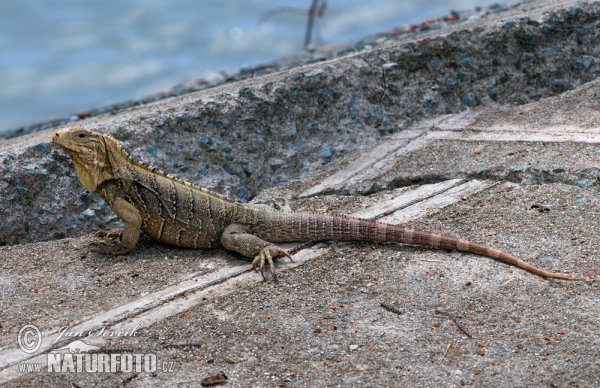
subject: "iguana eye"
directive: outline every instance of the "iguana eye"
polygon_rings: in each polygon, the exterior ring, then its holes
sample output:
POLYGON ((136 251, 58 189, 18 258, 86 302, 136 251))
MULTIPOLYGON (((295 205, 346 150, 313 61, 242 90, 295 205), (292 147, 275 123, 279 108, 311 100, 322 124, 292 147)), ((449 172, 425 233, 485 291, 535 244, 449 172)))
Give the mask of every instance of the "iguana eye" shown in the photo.
POLYGON ((77 132, 77 137, 81 139, 83 139, 87 137, 87 134, 82 132, 78 133, 77 132))

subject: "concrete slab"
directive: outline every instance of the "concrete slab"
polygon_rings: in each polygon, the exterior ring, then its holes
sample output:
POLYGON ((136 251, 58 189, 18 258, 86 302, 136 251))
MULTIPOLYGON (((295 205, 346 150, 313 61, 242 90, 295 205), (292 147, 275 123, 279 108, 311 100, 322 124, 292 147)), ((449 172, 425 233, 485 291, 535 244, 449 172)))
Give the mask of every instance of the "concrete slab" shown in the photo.
MULTIPOLYGON (((198 386, 198 379, 223 371, 231 386, 545 386, 599 386, 598 282, 550 282, 496 261, 467 254, 385 244, 317 244, 296 254, 294 263, 280 262, 280 285, 266 283, 240 259, 223 251, 193 251, 168 247, 146 239, 127 257, 108 257, 87 253, 89 220, 80 213, 92 207, 102 221, 111 214, 79 189, 67 157, 46 147, 43 133, 0 144, 4 184, 0 185, 7 220, 27 220, 22 209, 30 209, 37 221, 2 232, 14 244, 34 235, 34 243, 0 247, 0 379, 7 386, 198 386), (136 373, 67 373, 24 371, 19 366, 43 366, 45 354, 27 355, 16 348, 19 330, 28 323, 39 327, 44 337, 41 352, 52 353, 79 340, 99 346, 102 353, 153 355, 166 369, 136 373), (39 242, 69 224, 77 238, 39 242), (64 327, 87 331, 88 336, 53 341, 64 327), (95 335, 100 328, 120 334, 139 324, 138 335, 107 338, 95 335)), ((225 87, 84 122, 90 129, 102 128, 129 143, 144 160, 181 171, 183 177, 197 177, 234 194, 245 187, 263 199, 289 198, 294 210, 340 213, 403 222, 414 228, 446 233, 502 249, 547 270, 598 278, 600 148, 595 103, 596 81, 566 93, 556 82, 576 86, 596 76, 593 39, 600 16, 600 5, 537 1, 520 6, 521 17, 498 17, 489 28, 474 22, 472 31, 453 27, 448 34, 432 32, 405 44, 225 87), (190 135, 212 159, 205 175, 188 170, 209 162, 179 146, 190 143, 190 135), (492 102, 495 88, 500 106, 460 112, 462 101, 492 102), (241 170, 216 183, 228 155, 241 170), (247 144, 252 152, 223 151, 228 144, 247 144), (456 80, 460 71, 465 80, 456 91, 448 81, 456 80), (401 64, 385 70, 385 85, 378 69, 390 62, 401 64), (339 138, 350 138, 344 152, 337 153, 339 138), (321 152, 324 143, 333 154, 326 164, 321 152), (300 179, 285 185, 284 169, 300 179), (248 156, 247 166, 231 154, 248 156), (549 44, 557 55, 543 56, 549 44), (506 105, 537 101, 525 107, 506 105), (311 142, 304 147, 296 138, 311 142)))
MULTIPOLYGON (((570 283, 547 281, 486 258, 417 248, 350 244, 306 251, 317 256, 302 264, 281 272, 279 286, 260 282, 259 275, 247 272, 224 284, 192 292, 111 325, 110 330, 130 329, 134 323, 144 322, 137 336, 100 343, 103 352, 153 354, 162 362, 173 363, 174 372, 127 374, 96 374, 18 373, 17 364, 0 372, 7 386, 117 384, 141 386, 168 385, 194 385, 198 378, 223 370, 233 386, 324 382, 341 386, 372 382, 386 385, 468 383, 479 385, 500 381, 500 385, 554 382, 560 384, 596 382, 600 366, 589 357, 600 346, 593 317, 599 313, 596 283, 570 283), (380 304, 395 306, 400 315, 386 310, 380 304), (569 365, 586 365, 582 370, 569 365), (244 277, 253 277, 249 284, 244 277)), ((594 216, 600 203, 595 190, 557 184, 521 187, 504 183, 460 200, 439 212, 409 223, 420 229, 447 231, 478 242, 500 247, 544 268, 594 275, 600 268, 595 258, 598 224, 594 216), (532 205, 543 203, 544 209, 532 205)), ((44 248, 54 253, 53 242, 44 248)), ((26 362, 44 361, 39 356, 26 362)))
POLYGON ((411 220, 437 211, 457 202, 464 200, 475 194, 496 184, 495 182, 489 181, 481 181, 473 180, 457 186, 453 187, 439 195, 432 196, 432 198, 427 198, 411 205, 403 209, 394 212, 394 213, 381 218, 380 221, 395 224, 404 224, 411 220))

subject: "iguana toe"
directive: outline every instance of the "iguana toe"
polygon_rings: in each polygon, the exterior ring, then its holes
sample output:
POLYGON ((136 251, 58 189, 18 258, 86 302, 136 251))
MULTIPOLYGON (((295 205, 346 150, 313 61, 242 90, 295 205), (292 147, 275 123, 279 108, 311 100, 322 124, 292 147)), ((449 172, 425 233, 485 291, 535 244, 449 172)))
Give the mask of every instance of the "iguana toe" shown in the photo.
POLYGON ((90 249, 92 252, 108 254, 113 255, 123 255, 133 250, 125 247, 119 243, 115 244, 111 244, 103 241, 97 241, 90 244, 90 249))
POLYGON ((95 229, 95 237, 101 238, 100 237, 111 239, 114 238, 120 238, 122 233, 122 230, 111 229, 105 230, 101 230, 95 229))
POLYGON ((293 261, 290 254, 285 250, 275 245, 270 245, 266 247, 261 249, 258 254, 253 261, 253 265, 255 269, 259 270, 264 279, 266 280, 263 271, 266 262, 270 270, 272 279, 277 283, 277 274, 275 269, 274 264, 273 258, 277 258, 279 256, 285 256, 289 258, 293 261))

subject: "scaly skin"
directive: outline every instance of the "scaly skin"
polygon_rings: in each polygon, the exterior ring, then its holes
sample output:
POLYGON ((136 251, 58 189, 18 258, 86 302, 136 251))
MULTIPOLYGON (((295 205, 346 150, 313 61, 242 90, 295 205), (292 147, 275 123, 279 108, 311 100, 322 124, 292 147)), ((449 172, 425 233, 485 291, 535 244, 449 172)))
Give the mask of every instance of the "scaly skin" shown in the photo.
POLYGON ((92 250, 110 254, 124 254, 130 252, 137 244, 141 231, 161 242, 179 247, 204 249, 222 247, 253 259, 254 268, 262 270, 267 262, 276 281, 273 259, 283 255, 291 258, 287 252, 273 243, 282 242, 327 240, 340 241, 353 241, 390 242, 442 249, 450 249, 482 255, 502 261, 543 277, 564 280, 586 280, 544 271, 511 255, 489 247, 453 237, 431 232, 410 229, 399 226, 351 217, 318 213, 298 213, 283 209, 276 210, 266 206, 246 206, 203 188, 192 185, 132 159, 119 143, 110 136, 78 128, 58 131, 52 137, 53 142, 66 150, 73 161, 80 181, 88 191, 98 193, 123 222, 125 226, 121 232, 100 232, 99 236, 105 238, 92 244, 92 250))

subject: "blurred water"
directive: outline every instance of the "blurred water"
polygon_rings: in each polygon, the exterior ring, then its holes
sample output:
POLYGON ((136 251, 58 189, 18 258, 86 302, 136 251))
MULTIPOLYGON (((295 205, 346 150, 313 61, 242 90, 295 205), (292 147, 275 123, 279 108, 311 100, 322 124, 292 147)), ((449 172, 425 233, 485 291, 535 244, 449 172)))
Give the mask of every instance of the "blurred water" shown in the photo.
MULTIPOLYGON (((299 14, 277 14, 258 27, 257 22, 264 13, 278 6, 309 7, 311 0, 85 0, 1 0, 0 5, 0 131, 12 129, 22 125, 45 120, 53 116, 63 116, 112 103, 142 97, 164 88, 219 72, 236 70, 243 66, 256 65, 299 53, 302 49, 306 18, 299 14)), ((318 23, 318 35, 324 44, 349 42, 403 25, 415 23, 447 15, 453 9, 469 9, 507 0, 328 0, 327 13, 318 23)))

